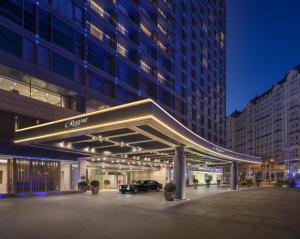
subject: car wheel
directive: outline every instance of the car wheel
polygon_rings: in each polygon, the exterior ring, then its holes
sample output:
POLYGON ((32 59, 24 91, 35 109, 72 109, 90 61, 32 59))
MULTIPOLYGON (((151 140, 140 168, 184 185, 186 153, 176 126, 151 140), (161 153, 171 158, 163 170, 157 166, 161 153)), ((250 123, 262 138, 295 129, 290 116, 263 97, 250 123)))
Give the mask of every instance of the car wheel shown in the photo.
POLYGON ((125 194, 125 192, 123 191, 120 192, 123 194, 125 194))
POLYGON ((160 187, 158 187, 157 186, 156 191, 160 191, 160 187))
POLYGON ((133 193, 137 193, 138 191, 137 187, 136 189, 135 187, 133 190, 133 193))

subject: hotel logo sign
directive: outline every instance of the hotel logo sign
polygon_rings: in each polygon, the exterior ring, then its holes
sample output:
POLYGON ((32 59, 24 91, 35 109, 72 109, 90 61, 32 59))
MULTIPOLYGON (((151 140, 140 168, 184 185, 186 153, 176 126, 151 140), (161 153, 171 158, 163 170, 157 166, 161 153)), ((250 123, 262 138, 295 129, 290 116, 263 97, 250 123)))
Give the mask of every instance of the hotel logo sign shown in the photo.
POLYGON ((223 153, 226 151, 222 149, 221 148, 217 147, 216 147, 214 145, 213 150, 219 153, 223 153))
POLYGON ((84 118, 76 120, 71 120, 65 123, 65 128, 77 128, 83 124, 86 124, 88 119, 89 118, 84 118))

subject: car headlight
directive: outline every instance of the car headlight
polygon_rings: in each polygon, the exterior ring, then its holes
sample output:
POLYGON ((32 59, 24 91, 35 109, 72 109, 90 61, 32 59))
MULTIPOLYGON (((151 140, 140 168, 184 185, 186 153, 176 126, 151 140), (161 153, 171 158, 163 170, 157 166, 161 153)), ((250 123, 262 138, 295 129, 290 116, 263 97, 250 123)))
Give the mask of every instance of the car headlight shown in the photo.
POLYGON ((130 189, 130 186, 127 186, 127 189, 130 189))

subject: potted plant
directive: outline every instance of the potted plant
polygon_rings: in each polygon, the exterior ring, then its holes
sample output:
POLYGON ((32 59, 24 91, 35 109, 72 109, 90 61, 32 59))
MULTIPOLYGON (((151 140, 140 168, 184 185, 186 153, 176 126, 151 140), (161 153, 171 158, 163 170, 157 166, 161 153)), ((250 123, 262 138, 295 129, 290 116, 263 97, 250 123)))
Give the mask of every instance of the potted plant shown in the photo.
POLYGON ((288 183, 288 181, 286 180, 277 180, 277 182, 273 185, 277 186, 282 187, 287 187, 288 183))
POLYGON ((95 180, 93 180, 90 184, 92 193, 94 194, 98 194, 99 192, 99 188, 100 184, 99 181, 95 180))
POLYGON ((209 187, 211 182, 211 180, 212 179, 208 178, 206 180, 206 186, 209 187))
POLYGON ((173 201, 175 197, 176 185, 172 182, 167 183, 164 187, 164 195, 166 200, 169 201, 173 201))
POLYGON ((243 180, 244 181, 240 181, 239 184, 241 186, 247 186, 248 185, 247 181, 243 180))
POLYGON ((78 182, 78 189, 82 192, 86 192, 88 188, 88 183, 85 181, 80 181, 82 182, 78 182))
POLYGON ((107 179, 105 180, 104 181, 105 188, 107 188, 108 185, 110 185, 110 180, 107 179))
POLYGON ((251 179, 247 179, 246 182, 247 182, 247 186, 250 187, 253 185, 253 180, 251 179))
POLYGON ((198 180, 197 179, 193 179, 193 185, 196 190, 198 185, 198 180))
POLYGON ((262 180, 262 175, 260 171, 258 171, 257 173, 256 171, 255 178, 255 182, 257 187, 259 187, 262 180))

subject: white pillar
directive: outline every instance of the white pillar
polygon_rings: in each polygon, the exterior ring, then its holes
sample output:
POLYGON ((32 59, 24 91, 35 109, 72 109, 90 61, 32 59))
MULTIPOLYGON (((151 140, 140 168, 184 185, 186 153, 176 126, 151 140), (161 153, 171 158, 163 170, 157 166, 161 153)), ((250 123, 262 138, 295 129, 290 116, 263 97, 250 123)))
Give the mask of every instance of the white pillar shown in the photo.
POLYGON ((71 190, 71 168, 72 164, 69 162, 62 162, 61 165, 61 171, 63 175, 63 177, 61 177, 61 183, 60 181, 61 187, 61 191, 67 191, 71 190))
POLYGON ((186 171, 186 159, 184 153, 184 147, 182 146, 177 146, 179 147, 175 147, 174 166, 174 179, 176 186, 176 194, 175 198, 178 199, 185 199, 185 185, 186 181, 185 177, 186 171))
POLYGON ((238 188, 238 166, 237 161, 233 161, 231 165, 231 171, 230 184, 231 190, 237 190, 238 188))

